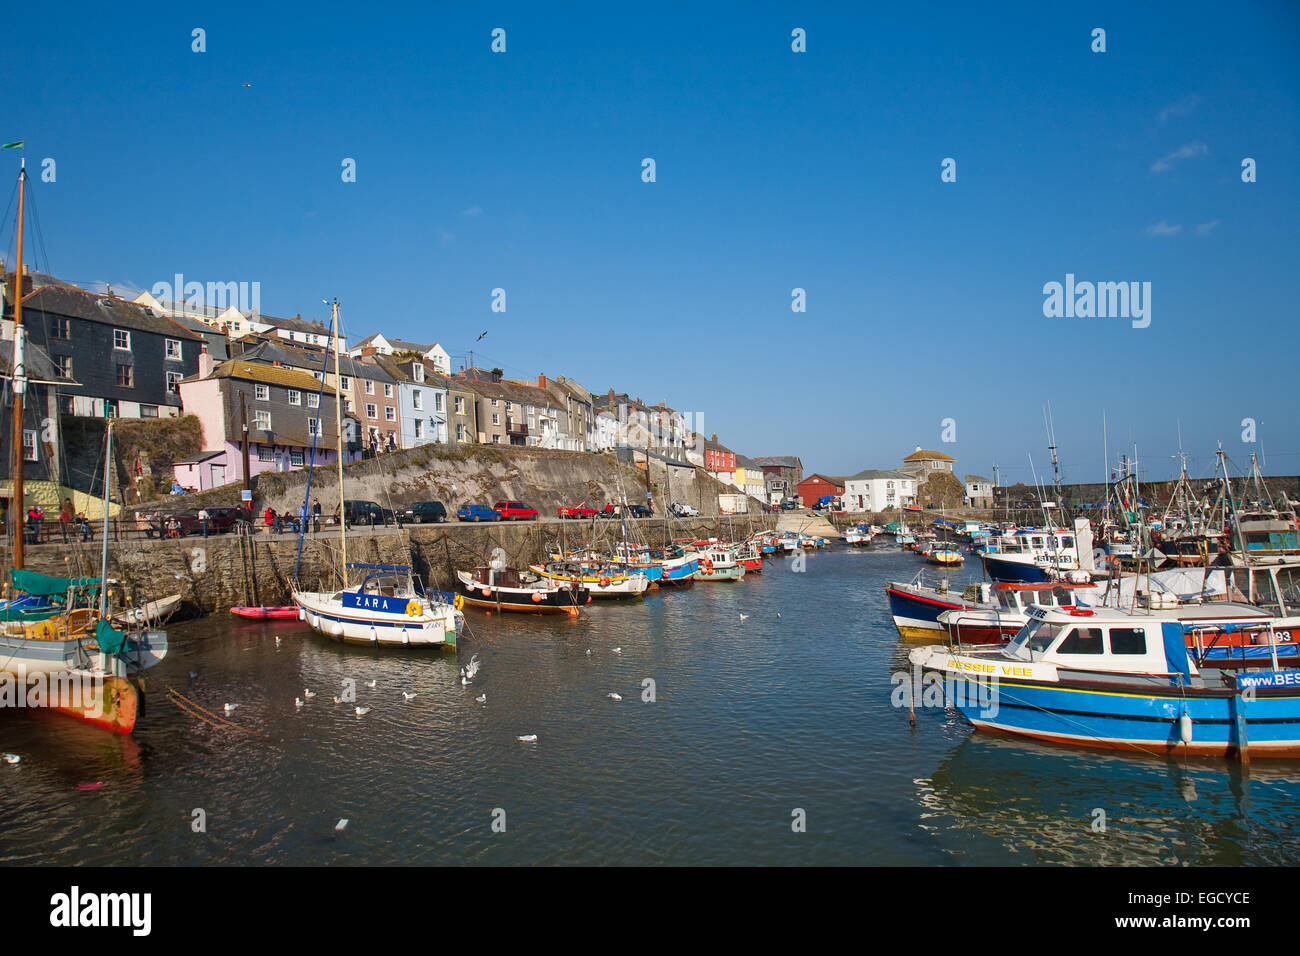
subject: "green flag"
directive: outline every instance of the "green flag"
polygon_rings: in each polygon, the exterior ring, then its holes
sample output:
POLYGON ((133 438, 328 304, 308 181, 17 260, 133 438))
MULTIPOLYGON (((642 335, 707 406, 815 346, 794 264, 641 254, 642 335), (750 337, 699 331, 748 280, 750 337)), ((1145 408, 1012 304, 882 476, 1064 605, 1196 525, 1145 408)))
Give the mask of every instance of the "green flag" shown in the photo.
POLYGON ((0 148, 8 149, 21 148, 25 147, 25 141, 16 141, 18 142, 6 143, 0 146, 0 148))

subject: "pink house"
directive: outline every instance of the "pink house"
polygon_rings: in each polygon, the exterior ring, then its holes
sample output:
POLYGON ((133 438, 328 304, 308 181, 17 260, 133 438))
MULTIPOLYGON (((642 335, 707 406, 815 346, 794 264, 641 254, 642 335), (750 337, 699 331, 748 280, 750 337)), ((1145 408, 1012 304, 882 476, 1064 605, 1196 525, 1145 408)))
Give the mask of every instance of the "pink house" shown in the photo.
MULTIPOLYGON (((241 442, 246 434, 250 477, 263 472, 296 470, 312 463, 325 466, 336 460, 335 390, 308 373, 280 366, 232 359, 215 367, 205 350, 199 357, 199 373, 178 383, 184 414, 197 416, 202 427, 204 451, 192 458, 174 463, 175 480, 187 489, 202 490, 244 479, 241 442)), ((360 458, 353 419, 345 417, 345 462, 360 458)))

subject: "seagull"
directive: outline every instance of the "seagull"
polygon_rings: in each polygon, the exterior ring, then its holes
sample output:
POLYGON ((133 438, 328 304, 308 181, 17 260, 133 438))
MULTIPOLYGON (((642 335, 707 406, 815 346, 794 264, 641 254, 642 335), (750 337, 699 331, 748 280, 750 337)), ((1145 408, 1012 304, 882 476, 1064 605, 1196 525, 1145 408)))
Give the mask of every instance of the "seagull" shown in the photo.
POLYGON ((304 701, 300 698, 295 697, 295 707, 300 708, 304 706, 304 701))
POLYGON ((336 825, 334 829, 340 832, 344 830, 348 826, 349 820, 346 818, 342 818, 336 825))
POLYGON ((779 612, 777 612, 776 616, 779 618, 781 618, 781 613, 779 612))
POLYGON ((366 683, 366 687, 371 689, 375 688, 377 684, 377 680, 371 680, 366 683))
POLYGON ((480 696, 476 698, 476 702, 481 704, 485 704, 487 699, 485 693, 480 695, 480 696))
POLYGON ((224 710, 227 715, 231 713, 241 705, 234 703, 229 703, 229 702, 224 705, 224 710))
POLYGON ((477 341, 479 341, 489 333, 486 330, 480 334, 476 340, 477 341))
POLYGON ((280 636, 276 636, 275 639, 275 643, 278 648, 281 644, 281 640, 280 636))
POLYGON ((6 753, 2 755, 2 759, 9 764, 16 764, 20 762, 21 758, 18 754, 6 753))
POLYGON ((609 699, 616 701, 620 701, 623 699, 622 696, 617 693, 612 692, 606 695, 609 699))
POLYGON ((405 700, 409 701, 413 699, 417 696, 417 692, 410 692, 410 693, 403 691, 402 695, 405 700))
POLYGON ((746 620, 749 616, 749 615, 742 613, 739 614, 740 619, 742 622, 746 620))
POLYGON ((313 698, 318 695, 309 689, 305 688, 303 694, 304 697, 308 699, 313 698))
POLYGON ((369 713, 373 709, 369 706, 357 706, 355 709, 355 713, 357 717, 362 717, 369 713))
POLYGON ((198 672, 191 671, 188 676, 190 680, 195 680, 198 676, 198 672))
POLYGON ((472 680, 479 671, 480 667, 477 654, 474 654, 466 668, 466 676, 472 680))
POLYGON ((251 84, 249 83, 245 83, 241 85, 244 87, 242 88, 251 88, 251 84))
POLYGON ((522 735, 516 738, 521 742, 537 742, 537 734, 530 734, 528 735, 522 735))
POLYGON ((338 704, 343 702, 342 698, 336 696, 332 698, 334 703, 338 704))
POLYGON ((617 647, 613 648, 613 653, 620 654, 621 654, 621 647, 617 647))
POLYGON ((592 650, 587 648, 586 653, 587 656, 591 656, 592 652, 592 650))

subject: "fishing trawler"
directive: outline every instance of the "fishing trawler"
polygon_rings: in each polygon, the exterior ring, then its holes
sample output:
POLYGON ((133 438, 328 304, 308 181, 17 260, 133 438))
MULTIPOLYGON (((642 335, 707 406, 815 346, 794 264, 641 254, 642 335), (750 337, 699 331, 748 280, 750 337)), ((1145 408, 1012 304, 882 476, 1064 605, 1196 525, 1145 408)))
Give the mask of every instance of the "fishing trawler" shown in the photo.
POLYGON ((568 614, 577 618, 581 608, 591 601, 591 593, 587 588, 576 584, 562 586, 530 572, 523 572, 507 566, 482 566, 470 571, 457 571, 458 600, 480 609, 540 614, 568 614))
POLYGON ((1189 647, 1183 620, 1168 611, 1136 616, 1116 609, 1052 608, 1031 606, 1028 622, 1009 645, 982 650, 936 646, 913 649, 909 656, 913 665, 951 681, 953 703, 976 728, 1080 746, 1130 750, 1153 754, 1289 758, 1300 757, 1300 670, 1281 668, 1270 624, 1251 623, 1246 630, 1265 639, 1258 667, 1224 669, 1205 657, 1201 648, 1189 647))
POLYGON ((650 578, 644 573, 617 565, 556 562, 551 562, 544 565, 530 565, 529 570, 540 578, 566 588, 577 585, 587 590, 593 598, 636 598, 642 596, 650 586, 650 578))

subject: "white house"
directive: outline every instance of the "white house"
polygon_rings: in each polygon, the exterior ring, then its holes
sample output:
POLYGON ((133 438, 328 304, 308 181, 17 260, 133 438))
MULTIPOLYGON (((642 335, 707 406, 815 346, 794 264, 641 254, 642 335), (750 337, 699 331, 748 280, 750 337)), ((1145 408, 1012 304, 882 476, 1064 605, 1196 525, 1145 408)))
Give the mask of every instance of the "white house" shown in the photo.
POLYGON ((842 498, 846 512, 882 512, 916 504, 917 480, 913 475, 902 472, 879 470, 865 470, 845 479, 845 488, 842 498))
POLYGON ((976 475, 969 474, 965 476, 966 503, 969 507, 980 508, 993 508, 993 481, 987 478, 976 475))
POLYGON ((435 371, 443 375, 450 375, 450 356, 440 344, 435 342, 431 345, 410 342, 396 338, 388 339, 379 332, 367 337, 348 350, 348 354, 353 357, 360 357, 365 349, 373 347, 377 354, 389 356, 401 353, 413 353, 430 362, 435 371))

